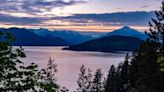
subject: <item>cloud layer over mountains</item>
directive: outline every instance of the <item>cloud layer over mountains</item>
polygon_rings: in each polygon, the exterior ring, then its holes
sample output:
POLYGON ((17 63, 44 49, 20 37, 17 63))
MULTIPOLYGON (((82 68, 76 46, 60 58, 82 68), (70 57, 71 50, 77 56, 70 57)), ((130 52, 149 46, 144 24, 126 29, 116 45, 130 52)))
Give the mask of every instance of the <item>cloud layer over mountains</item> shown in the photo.
POLYGON ((65 17, 60 16, 56 17, 18 17, 5 14, 0 14, 0 19, 1 17, 0 23, 9 24, 17 25, 15 24, 24 25, 33 25, 38 26, 40 25, 45 26, 49 25, 50 26, 91 26, 96 25, 111 26, 115 26, 130 25, 134 26, 138 25, 138 26, 142 25, 147 25, 150 20, 154 15, 154 12, 117 12, 119 13, 114 13, 96 14, 77 14, 65 17), (54 24, 52 23, 53 21, 54 23, 54 24), (66 21, 67 23, 67 24, 65 23, 66 21), (56 23, 59 22, 61 23, 56 23))

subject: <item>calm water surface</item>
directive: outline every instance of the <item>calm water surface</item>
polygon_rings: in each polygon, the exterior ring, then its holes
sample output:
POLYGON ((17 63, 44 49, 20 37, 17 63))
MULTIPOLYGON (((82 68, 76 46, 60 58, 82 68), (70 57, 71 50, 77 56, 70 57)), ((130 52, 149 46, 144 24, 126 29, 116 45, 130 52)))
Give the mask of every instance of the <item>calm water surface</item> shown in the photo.
POLYGON ((55 59, 55 62, 58 66, 57 65, 58 73, 56 74, 57 78, 57 82, 62 86, 68 87, 67 88, 71 91, 69 92, 73 92, 73 90, 76 90, 77 86, 76 82, 78 78, 79 70, 80 66, 83 65, 84 65, 94 71, 98 68, 101 68, 104 73, 105 77, 109 69, 112 64, 116 65, 120 62, 124 60, 125 54, 106 53, 96 52, 80 52, 72 51, 62 50, 61 51, 62 47, 22 47, 26 50, 25 51, 27 58, 24 59, 25 63, 25 64, 29 64, 32 62, 38 63, 40 68, 45 68, 47 64, 49 57, 50 57, 53 59, 55 59))

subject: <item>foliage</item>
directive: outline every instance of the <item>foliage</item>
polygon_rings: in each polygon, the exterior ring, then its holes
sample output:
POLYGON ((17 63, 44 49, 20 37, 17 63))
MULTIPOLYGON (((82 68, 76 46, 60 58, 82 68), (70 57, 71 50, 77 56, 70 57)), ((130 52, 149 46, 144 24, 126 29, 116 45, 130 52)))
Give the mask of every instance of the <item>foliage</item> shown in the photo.
POLYGON ((58 66, 55 64, 54 65, 54 60, 53 60, 50 58, 48 62, 47 67, 46 69, 42 69, 39 73, 41 83, 40 81, 40 85, 42 89, 43 87, 42 91, 53 92, 57 92, 57 91, 59 87, 55 82, 56 82, 55 74, 57 71, 56 67, 58 66))
POLYGON ((80 69, 80 72, 79 77, 77 81, 78 85, 77 92, 104 92, 105 78, 104 78, 102 73, 101 70, 102 69, 97 69, 95 73, 94 74, 93 76, 91 69, 90 71, 89 67, 87 70, 83 64, 80 69))
POLYGON ((130 83, 129 85, 130 81, 130 71, 129 67, 130 69, 129 60, 129 55, 127 54, 125 58, 125 61, 124 62, 119 64, 117 68, 116 69, 114 65, 111 66, 111 67, 108 74, 105 87, 105 92, 127 92, 128 88, 129 90, 130 83))
MULTIPOLYGON (((78 87, 76 92, 162 92, 164 89, 163 84, 164 86, 164 1, 162 4, 161 11, 156 11, 156 18, 149 23, 150 27, 150 32, 145 32, 148 36, 147 40, 143 42, 139 49, 130 56, 127 54, 123 63, 121 63, 116 67, 112 64, 108 73, 107 80, 103 81, 103 75, 101 69, 97 69, 93 76, 91 69, 86 69, 84 65, 81 66, 80 71, 79 77, 77 81, 78 87)), ((11 42, 15 40, 10 33, 4 33, 0 32, 0 92, 27 92, 31 91, 34 92, 68 92, 69 90, 64 87, 60 88, 60 86, 56 84, 56 79, 55 75, 57 71, 57 66, 51 58, 48 60, 47 68, 39 70, 37 64, 32 63, 26 67, 20 59, 25 57, 25 55, 22 47, 15 48, 11 46, 11 42)))
POLYGON ((164 57, 160 57, 159 56, 158 61, 160 65, 160 71, 163 72, 164 72, 164 57))
POLYGON ((15 47, 11 46, 12 41, 16 40, 14 39, 10 33, 6 33, 0 32, 0 91, 3 92, 8 92, 12 91, 17 92, 39 92, 66 92, 69 90, 65 88, 66 87, 60 88, 56 83, 55 74, 57 71, 56 67, 57 67, 55 63, 54 65, 54 60, 53 60, 50 58, 46 69, 39 70, 38 65, 31 63, 30 65, 26 66, 25 67, 24 63, 20 60, 25 57, 25 55, 22 47, 15 47))
POLYGON ((140 47, 140 48, 135 51, 130 57, 127 55, 123 64, 121 64, 116 68, 113 66, 112 65, 107 78, 105 89, 105 92, 162 92, 164 89, 163 84, 164 86, 164 74, 163 69, 164 63, 163 65, 164 49, 164 2, 162 2, 163 7, 162 5, 161 11, 156 11, 156 19, 152 19, 152 22, 149 23, 150 27, 150 31, 145 33, 148 35, 148 39, 145 41, 143 43, 140 47))
POLYGON ((36 87, 37 85, 35 78, 36 78, 35 74, 37 67, 38 66, 33 63, 32 64, 28 66, 24 66, 23 62, 20 60, 25 57, 25 55, 22 48, 13 48, 10 43, 14 40, 10 33, 4 33, 0 32, 0 39, 5 39, 1 41, 0 42, 0 90, 3 91, 15 91, 19 92, 24 91, 29 91, 31 90, 36 91, 35 85, 36 87))
POLYGON ((79 77, 77 81, 78 85, 77 92, 90 92, 91 90, 92 82, 92 78, 93 76, 90 69, 89 68, 87 73, 86 71, 87 71, 84 65, 82 65, 80 69, 80 72, 79 77))
POLYGON ((131 68, 131 75, 133 75, 135 75, 135 79, 132 78, 134 77, 132 76, 130 78, 134 80, 133 81, 131 84, 133 85, 132 88, 140 92, 140 91, 149 92, 162 92, 163 87, 161 86, 163 83, 163 79, 164 77, 162 71, 159 71, 162 69, 162 62, 163 62, 161 57, 163 57, 164 55, 164 18, 164 2, 162 2, 162 4, 161 11, 157 11, 155 12, 156 16, 155 20, 154 18, 150 23, 149 22, 150 28, 149 32, 146 32, 149 38, 143 43, 139 49, 133 56, 131 63, 132 63, 131 68), (161 66, 161 69, 160 68, 161 66))
POLYGON ((116 69, 114 65, 112 65, 108 74, 108 75, 105 87, 105 92, 116 92, 116 78, 115 80, 116 76, 115 78, 116 74, 116 69))
POLYGON ((104 90, 104 84, 103 79, 103 75, 101 71, 101 69, 97 69, 94 75, 93 82, 92 80, 92 85, 91 92, 103 92, 104 90))

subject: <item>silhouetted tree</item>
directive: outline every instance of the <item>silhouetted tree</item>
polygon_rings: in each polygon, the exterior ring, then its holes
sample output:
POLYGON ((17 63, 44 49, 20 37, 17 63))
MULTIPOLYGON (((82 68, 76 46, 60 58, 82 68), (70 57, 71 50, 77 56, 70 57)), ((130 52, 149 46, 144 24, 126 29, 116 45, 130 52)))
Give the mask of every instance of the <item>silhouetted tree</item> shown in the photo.
POLYGON ((64 88, 66 87, 60 88, 56 83, 55 76, 56 70, 57 72, 56 65, 54 62, 50 57, 50 59, 47 66, 49 66, 45 69, 39 70, 37 65, 33 63, 32 63, 29 65, 25 66, 23 62, 22 63, 21 58, 24 58, 25 56, 23 49, 20 47, 14 47, 10 44, 16 39, 9 33, 2 33, 0 30, 0 91, 3 92, 68 92, 68 89, 64 88))
POLYGON ((112 65, 108 74, 105 87, 105 92, 117 92, 116 89, 117 91, 116 87, 116 83, 117 85, 116 80, 116 69, 114 65, 112 65))
POLYGON ((161 84, 160 88, 161 86, 161 91, 163 91, 164 89, 164 85, 163 87, 164 83, 164 58, 163 60, 164 54, 164 2, 162 2, 162 6, 160 11, 156 11, 155 13, 156 15, 156 19, 152 19, 152 22, 154 23, 149 23, 150 25, 150 29, 151 33, 148 35, 152 36, 156 36, 159 37, 159 43, 161 43, 160 46, 160 51, 159 49, 160 53, 160 56, 158 58, 158 62, 160 65, 160 69, 161 73, 160 78, 161 84), (159 35, 154 35, 153 33, 157 33, 159 35))
POLYGON ((37 70, 37 64, 36 66, 33 62, 32 64, 28 66, 24 66, 23 62, 20 59, 25 57, 25 55, 22 48, 21 47, 15 48, 14 49, 11 45, 11 42, 15 40, 10 33, 2 33, 0 30, 0 90, 3 91, 7 92, 10 91, 22 92, 23 91, 35 91, 38 89, 34 88, 37 86, 36 73, 35 73, 37 70))
POLYGON ((121 69, 120 71, 122 72, 120 72, 121 76, 120 75, 121 81, 121 85, 120 83, 121 88, 121 90, 120 88, 121 92, 127 92, 128 90, 128 88, 130 84, 129 85, 130 81, 130 69, 129 58, 129 54, 127 54, 123 63, 121 67, 120 65, 121 69))
POLYGON ((164 3, 162 3, 163 7, 162 5, 161 11, 156 11, 156 19, 152 19, 152 22, 149 23, 150 27, 150 31, 148 32, 146 32, 148 36, 148 38, 141 46, 136 53, 133 54, 133 57, 131 62, 130 75, 130 79, 132 88, 131 91, 142 92, 160 92, 162 87, 160 86, 163 85, 163 76, 160 70, 160 63, 163 61, 158 62, 160 57, 163 57, 164 55, 164 3))
POLYGON ((56 70, 57 65, 55 63, 54 65, 54 60, 53 60, 50 58, 48 62, 47 67, 46 69, 42 69, 39 73, 40 79, 41 80, 40 85, 42 89, 41 88, 42 91, 53 92, 57 92, 59 88, 59 87, 56 83, 55 73, 57 72, 57 68, 56 70))
POLYGON ((91 92, 104 92, 104 79, 103 81, 104 77, 103 79, 103 73, 102 75, 101 69, 97 69, 94 76, 92 84, 91 92))
POLYGON ((90 69, 88 69, 88 72, 86 69, 84 65, 82 65, 80 69, 80 72, 79 77, 77 81, 78 85, 77 92, 91 92, 92 80, 93 75, 92 74, 90 69))
POLYGON ((105 92, 128 92, 128 91, 130 84, 130 69, 129 58, 129 54, 127 54, 125 58, 124 62, 120 63, 119 64, 116 69, 114 65, 111 66, 109 73, 107 77, 105 88, 105 92))

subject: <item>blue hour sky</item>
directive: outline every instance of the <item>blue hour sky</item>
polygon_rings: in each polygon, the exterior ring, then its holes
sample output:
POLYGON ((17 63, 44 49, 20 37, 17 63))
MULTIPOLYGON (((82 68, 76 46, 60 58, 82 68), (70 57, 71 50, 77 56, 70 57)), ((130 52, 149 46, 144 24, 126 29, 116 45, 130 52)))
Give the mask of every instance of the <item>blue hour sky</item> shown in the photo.
POLYGON ((66 8, 63 9, 64 12, 79 13, 105 13, 116 12, 125 11, 123 12, 128 11, 149 11, 158 10, 162 0, 84 0, 87 2, 79 5, 76 5, 66 8))
POLYGON ((160 9, 161 3, 162 0, 0 0, 0 27, 17 27, 34 28, 38 28, 42 27, 54 30, 54 29, 58 29, 86 31, 111 31, 111 30, 119 28, 123 26, 130 26, 139 29, 146 29, 147 27, 147 23, 151 18, 153 16, 153 12, 152 11, 160 9))

